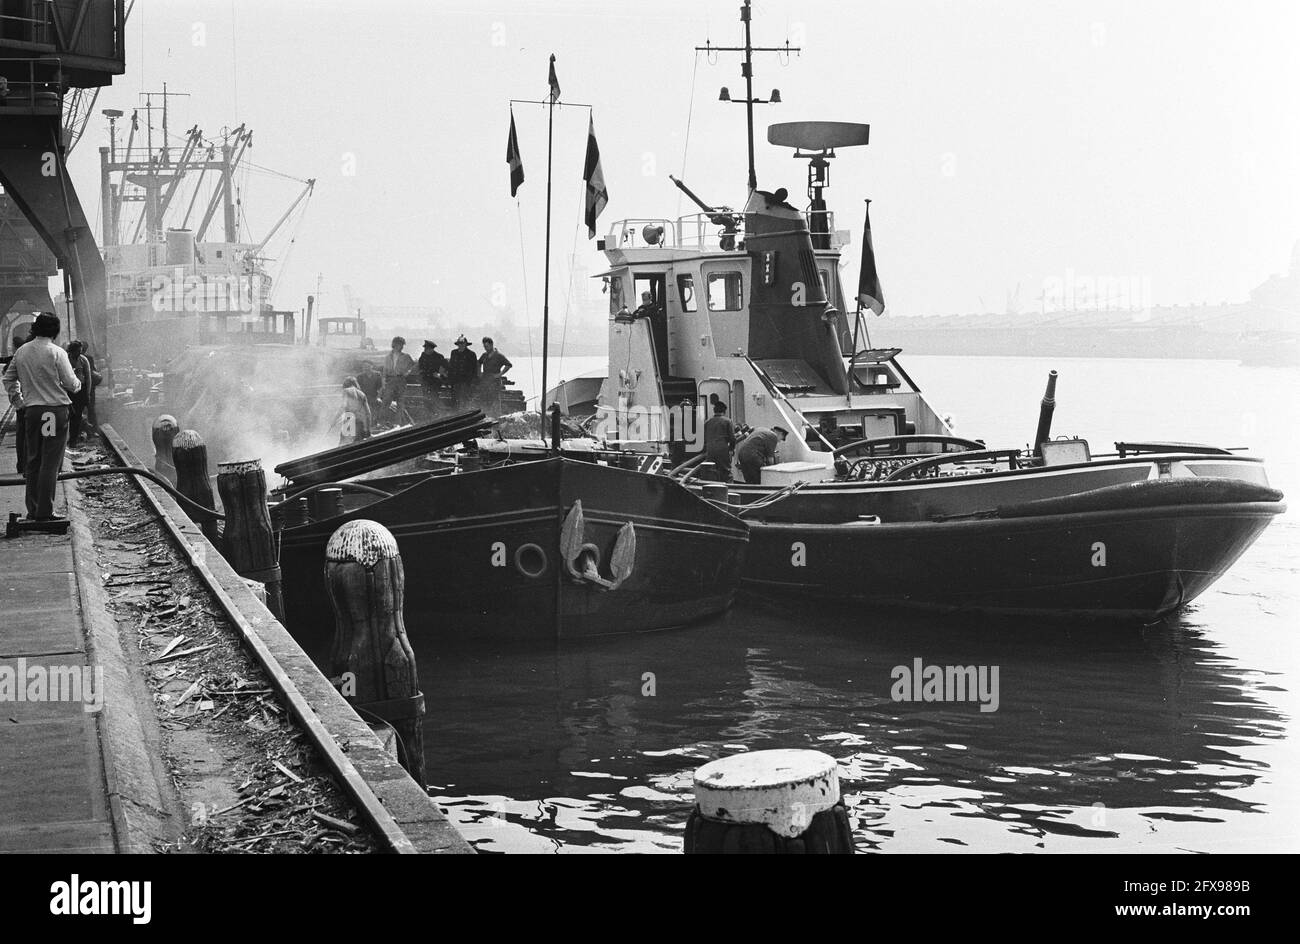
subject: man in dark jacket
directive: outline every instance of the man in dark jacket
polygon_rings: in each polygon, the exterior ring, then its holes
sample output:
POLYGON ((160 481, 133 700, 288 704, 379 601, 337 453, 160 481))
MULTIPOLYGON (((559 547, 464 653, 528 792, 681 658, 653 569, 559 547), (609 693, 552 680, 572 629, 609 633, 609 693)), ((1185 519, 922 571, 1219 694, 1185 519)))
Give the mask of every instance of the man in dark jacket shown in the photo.
POLYGON ((436 343, 426 339, 423 343, 423 350, 417 365, 427 410, 431 413, 437 413, 439 409, 439 390, 447 374, 448 363, 446 358, 436 350, 436 343))
MULTIPOLYGON (((15 408, 15 438, 16 468, 19 475, 23 475, 25 471, 26 453, 26 439, 24 423, 25 410, 22 405, 21 396, 12 404, 15 408)), ((15 355, 20 347, 33 337, 29 332, 31 325, 26 325, 23 332, 16 332, 13 336, 13 348, 15 355)))
POLYGON ((362 366, 360 373, 356 377, 358 386, 367 398, 372 417, 377 415, 379 407, 379 397, 383 382, 382 376, 376 367, 372 362, 367 361, 362 366))
POLYGON ((485 349, 478 362, 480 373, 480 398, 483 403, 483 407, 489 416, 498 416, 500 412, 500 401, 505 373, 513 367, 512 363, 494 345, 493 338, 485 337, 481 340, 485 349))
POLYGON ((704 447, 707 460, 714 465, 714 473, 716 481, 731 482, 732 452, 736 443, 735 427, 726 415, 726 406, 719 400, 713 403, 713 416, 704 424, 704 447))
POLYGON ((464 334, 457 338, 455 351, 449 356, 448 379, 452 386, 457 410, 464 411, 472 409, 478 375, 478 359, 473 353, 464 334))
POLYGON ((67 352, 75 374, 81 386, 79 391, 71 395, 71 402, 69 415, 68 444, 76 446, 81 438, 89 404, 89 398, 92 387, 91 368, 89 360, 85 355, 85 344, 78 339, 68 343, 67 352))

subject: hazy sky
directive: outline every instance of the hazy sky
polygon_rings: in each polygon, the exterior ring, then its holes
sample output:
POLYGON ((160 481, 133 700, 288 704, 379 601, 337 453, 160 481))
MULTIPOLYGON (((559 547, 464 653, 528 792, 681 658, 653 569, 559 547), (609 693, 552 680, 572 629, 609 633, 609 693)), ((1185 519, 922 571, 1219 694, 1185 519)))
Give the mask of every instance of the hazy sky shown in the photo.
MULTIPOLYGON (((871 123, 871 146, 841 151, 833 165, 829 199, 839 227, 855 230, 845 279, 855 280, 862 200, 869 195, 879 268, 892 313, 907 315, 1000 308, 1018 283, 1027 308, 1049 280, 1077 276, 1147 280, 1155 304, 1242 299, 1252 286, 1285 267, 1300 231, 1299 3, 1281 2, 915 2, 755 2, 755 43, 802 45, 799 57, 759 56, 755 95, 780 88, 784 103, 756 108, 759 186, 787 188, 802 205, 806 166, 765 142, 766 123, 808 118, 871 123)), ((721 85, 742 96, 738 57, 696 55, 697 43, 739 44, 738 0, 443 2, 439 0, 138 0, 128 27, 128 73, 102 94, 97 107, 130 108, 163 83, 192 97, 176 100, 172 130, 247 122, 255 131, 252 162, 318 183, 284 270, 275 302, 296 309, 324 274, 328 309, 340 307, 343 282, 376 305, 441 306, 469 321, 490 318, 493 293, 523 314, 522 217, 530 316, 540 318, 547 121, 539 105, 514 108, 526 174, 518 208, 509 195, 505 150, 511 98, 539 99, 546 93, 547 57, 554 52, 565 100, 591 104, 611 198, 600 229, 622 217, 672 217, 692 211, 667 178, 677 174, 709 202, 741 206, 745 196, 744 107, 717 101, 721 85)), ((587 110, 568 107, 556 114, 552 311, 561 308, 580 209, 587 110)), ((245 198, 255 236, 274 220, 298 191, 292 182, 258 175, 245 198)), ((83 203, 97 215, 97 146, 107 142, 106 122, 96 120, 72 159, 83 203)), ((582 230, 576 242, 580 262, 597 273, 605 262, 582 230)))

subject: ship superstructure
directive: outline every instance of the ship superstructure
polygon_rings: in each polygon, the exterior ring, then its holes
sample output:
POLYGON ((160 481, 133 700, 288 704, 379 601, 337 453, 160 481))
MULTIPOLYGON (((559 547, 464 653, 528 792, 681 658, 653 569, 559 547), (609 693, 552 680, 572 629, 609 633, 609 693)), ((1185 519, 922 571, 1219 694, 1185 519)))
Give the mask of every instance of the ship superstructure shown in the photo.
POLYGON ((295 312, 275 309, 268 245, 312 192, 314 180, 300 181, 303 190, 261 238, 254 238, 246 220, 241 172, 249 168, 253 132, 245 126, 227 128, 211 139, 195 125, 176 143, 168 128, 168 99, 177 93, 145 93, 145 103, 131 114, 124 147, 119 147, 121 111, 108 110, 110 145, 100 148, 103 253, 107 274, 107 330, 109 347, 118 363, 163 364, 191 346, 238 342, 295 341, 295 312), (162 113, 161 129, 154 127, 154 112, 162 113))
POLYGON ((789 461, 813 461, 831 470, 833 446, 823 433, 833 429, 842 441, 914 434, 951 435, 949 425, 932 409, 895 357, 897 350, 866 348, 860 312, 854 314, 840 279, 840 257, 848 235, 837 231, 823 200, 826 161, 834 157, 835 148, 867 143, 867 125, 835 122, 799 122, 771 126, 769 139, 796 148, 796 156, 810 159, 808 210, 794 208, 785 190, 752 190, 742 213, 707 205, 679 183, 703 211, 676 219, 629 219, 616 222, 601 246, 608 259, 610 369, 600 397, 600 432, 623 442, 697 442, 711 402, 722 401, 733 421, 756 427, 780 426, 792 433, 782 451, 789 461))

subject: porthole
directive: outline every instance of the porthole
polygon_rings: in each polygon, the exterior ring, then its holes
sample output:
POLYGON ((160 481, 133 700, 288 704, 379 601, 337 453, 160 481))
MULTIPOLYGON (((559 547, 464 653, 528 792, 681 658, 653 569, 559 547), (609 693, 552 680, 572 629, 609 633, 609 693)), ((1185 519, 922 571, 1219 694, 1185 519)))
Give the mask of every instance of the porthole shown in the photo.
POLYGON ((517 570, 523 575, 530 578, 535 578, 540 576, 546 571, 548 564, 546 553, 542 547, 533 543, 520 545, 514 555, 514 562, 517 570))

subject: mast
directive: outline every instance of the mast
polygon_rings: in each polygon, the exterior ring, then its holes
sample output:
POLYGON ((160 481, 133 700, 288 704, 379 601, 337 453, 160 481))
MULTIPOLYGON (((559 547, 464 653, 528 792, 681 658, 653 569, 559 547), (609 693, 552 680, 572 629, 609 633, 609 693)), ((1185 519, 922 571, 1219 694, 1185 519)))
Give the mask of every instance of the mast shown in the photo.
POLYGON ((751 0, 744 0, 740 15, 744 28, 745 43, 743 47, 729 47, 713 46, 708 40, 704 47, 694 47, 697 52, 703 51, 710 54, 717 52, 743 52, 742 72, 746 85, 745 99, 732 99, 726 86, 721 89, 719 100, 746 104, 748 167, 748 192, 753 192, 757 187, 755 161, 753 105, 758 104, 781 103, 780 91, 774 88, 769 99, 755 99, 753 93, 753 52, 799 53, 802 48, 790 46, 788 41, 781 47, 756 47, 752 45, 751 22, 751 0))
POLYGON ((539 397, 539 413, 545 420, 545 401, 548 376, 547 366, 549 350, 549 300, 552 200, 553 126, 554 110, 557 105, 590 108, 589 104, 559 102, 560 88, 555 73, 555 57, 553 53, 550 57, 550 65, 548 79, 549 85, 547 98, 543 101, 511 99, 509 104, 542 104, 548 107, 548 129, 545 250, 544 257, 545 264, 544 279, 543 311, 542 387, 539 397))
MULTIPOLYGON (((549 333, 549 295, 551 236, 552 192, 553 116, 557 91, 553 85, 548 92, 548 142, 545 249, 543 310, 543 328, 542 383, 539 398, 539 414, 542 418, 543 434, 544 439, 545 413, 545 399, 547 390, 549 333)), ((554 74, 555 57, 553 53, 550 57, 552 77, 554 74)))
POLYGON ((750 0, 745 0, 741 13, 741 18, 744 25, 745 43, 745 59, 741 69, 746 83, 746 105, 748 152, 748 191, 752 192, 757 188, 756 179, 753 116, 753 95, 752 84, 753 80, 752 57, 753 50, 751 36, 751 11, 750 0))

